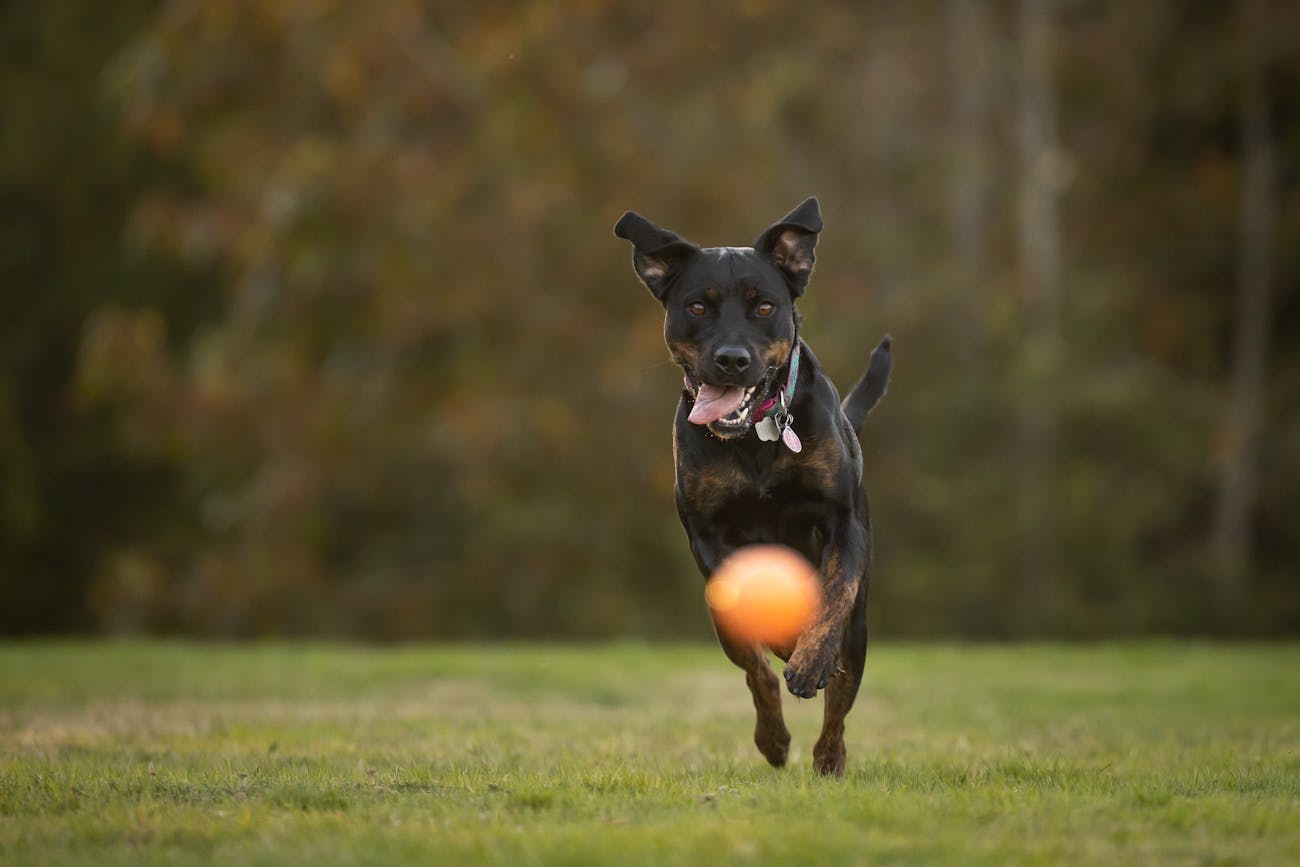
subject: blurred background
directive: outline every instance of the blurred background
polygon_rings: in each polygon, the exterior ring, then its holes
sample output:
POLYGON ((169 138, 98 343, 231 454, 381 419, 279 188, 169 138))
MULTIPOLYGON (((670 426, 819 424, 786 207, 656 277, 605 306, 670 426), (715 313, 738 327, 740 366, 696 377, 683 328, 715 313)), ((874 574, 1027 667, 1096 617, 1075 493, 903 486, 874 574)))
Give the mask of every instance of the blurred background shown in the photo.
POLYGON ((1300 164, 1300 5, 1282 0, 1059 2, 613 3, 192 0, 15 3, 0 7, 0 632, 417 638, 709 637, 701 584, 673 509, 670 424, 681 381, 662 344, 662 311, 632 274, 630 249, 610 228, 629 207, 701 244, 744 245, 808 194, 820 196, 825 220, 803 331, 843 391, 885 331, 896 337, 893 387, 868 422, 863 440, 878 543, 871 618, 876 636, 985 638, 1300 634, 1300 164))

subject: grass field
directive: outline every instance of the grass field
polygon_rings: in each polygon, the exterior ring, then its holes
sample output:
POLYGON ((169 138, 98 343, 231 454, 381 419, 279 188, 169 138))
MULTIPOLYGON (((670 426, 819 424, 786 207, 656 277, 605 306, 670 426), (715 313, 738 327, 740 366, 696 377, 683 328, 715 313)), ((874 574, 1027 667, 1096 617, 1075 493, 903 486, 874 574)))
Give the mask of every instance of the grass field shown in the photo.
POLYGON ((786 702, 794 743, 791 768, 768 768, 750 742, 752 711, 742 678, 713 647, 636 645, 371 648, 336 645, 209 646, 180 643, 50 643, 0 646, 0 864, 241 864, 798 864, 1294 864, 1300 861, 1300 647, 1157 643, 1086 646, 879 646, 869 656, 867 682, 849 724, 849 773, 840 782, 816 778, 808 767, 822 702, 786 702))

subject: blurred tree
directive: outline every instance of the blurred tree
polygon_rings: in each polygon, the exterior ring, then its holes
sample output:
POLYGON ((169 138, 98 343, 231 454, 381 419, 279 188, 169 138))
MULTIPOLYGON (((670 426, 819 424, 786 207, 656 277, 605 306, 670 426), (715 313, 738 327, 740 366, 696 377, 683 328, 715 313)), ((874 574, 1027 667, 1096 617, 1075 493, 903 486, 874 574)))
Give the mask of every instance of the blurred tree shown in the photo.
MULTIPOLYGON (((948 409, 956 429, 972 431, 977 438, 996 437, 995 407, 1009 396, 996 365, 999 346, 996 285, 1004 266, 997 246, 1003 221, 997 189, 1006 182, 1006 168, 998 153, 999 95, 1008 85, 1005 74, 1009 52, 999 9, 981 0, 948 0, 946 14, 946 71, 949 117, 941 138, 950 149, 947 197, 948 252, 937 254, 951 260, 952 278, 947 289, 951 312, 943 318, 951 327, 951 382, 948 409)), ((1003 567, 989 552, 989 541, 976 528, 957 546, 971 557, 955 590, 960 613, 956 628, 971 635, 1007 629, 1007 615, 988 604, 992 573, 1003 567)), ((967 473, 961 482, 968 507, 981 513, 999 508, 1008 495, 1001 481, 990 473, 967 473)))
POLYGON ((1223 427, 1223 451, 1213 531, 1218 600, 1230 617, 1241 618, 1247 595, 1253 535, 1252 516, 1257 495, 1257 470, 1266 363, 1270 338, 1270 312, 1273 289, 1273 246, 1276 227, 1276 157, 1269 116, 1271 109, 1267 74, 1271 64, 1272 20, 1265 0, 1244 0, 1239 4, 1239 126, 1242 145, 1238 259, 1230 384, 1223 427))
POLYGON ((1054 13, 1052 0, 1019 0, 1018 32, 1021 63, 1020 80, 1019 158, 1022 166, 1018 220, 1021 289, 1023 293, 1025 330, 1021 363, 1025 378, 1018 428, 1021 481, 1021 529, 1023 598, 1029 623, 1058 623, 1060 614, 1049 609, 1063 602, 1058 560, 1059 499, 1056 479, 1058 417, 1056 383, 1060 380, 1062 345, 1058 197, 1063 157, 1056 130, 1057 102, 1054 69, 1054 13))
POLYGON ((0 4, 0 101, 4 133, 0 138, 0 279, 6 308, 0 323, 0 633, 80 629, 96 622, 86 607, 89 579, 108 552, 127 541, 145 538, 155 555, 169 548, 176 519, 176 476, 164 451, 131 452, 121 433, 124 419, 111 404, 89 407, 79 399, 75 382, 78 350, 85 325, 100 309, 147 306, 158 325, 172 326, 165 338, 182 343, 196 320, 211 314, 202 278, 156 256, 145 256, 125 241, 125 229, 139 188, 183 183, 183 164, 149 158, 122 140, 113 107, 104 99, 101 76, 112 54, 154 13, 154 2, 123 2, 88 13, 85 4, 55 0, 37 4, 0 4))
POLYGON ((969 309, 967 315, 954 317, 958 331, 955 336, 967 363, 981 365, 987 337, 979 331, 984 322, 979 309, 989 277, 986 266, 989 254, 992 189, 992 109, 996 52, 990 6, 981 0, 949 0, 947 15, 948 58, 952 116, 949 137, 952 149, 952 177, 950 199, 950 229, 954 262, 958 275, 955 285, 956 298, 969 309))
MULTIPOLYGON (((1246 607, 1232 623, 1219 604, 1209 539, 1224 470, 1216 445, 1232 339, 1244 152, 1230 6, 1200 3, 818 3, 791 28, 788 11, 766 0, 642 7, 596 2, 554 6, 500 3, 183 0, 100 9, 63 1, 4 8, 3 275, 16 312, 4 330, 0 420, 6 631, 70 628, 181 630, 213 635, 324 634, 376 637, 708 635, 698 579, 673 513, 669 420, 680 380, 663 350, 660 311, 631 275, 629 251, 609 231, 623 209, 634 208, 704 244, 744 244, 806 194, 820 194, 827 220, 803 329, 838 382, 852 381, 882 332, 896 335, 896 382, 868 427, 864 448, 878 534, 873 617, 887 635, 1103 635, 1147 630, 1276 632, 1300 628, 1300 593, 1291 568, 1300 546, 1300 346, 1278 337, 1259 387, 1253 550, 1239 581, 1246 607)), ((1277 50, 1260 63, 1274 157, 1271 331, 1282 337, 1298 328, 1300 55, 1277 50)), ((1294 3, 1265 9, 1273 35, 1300 27, 1294 3)))

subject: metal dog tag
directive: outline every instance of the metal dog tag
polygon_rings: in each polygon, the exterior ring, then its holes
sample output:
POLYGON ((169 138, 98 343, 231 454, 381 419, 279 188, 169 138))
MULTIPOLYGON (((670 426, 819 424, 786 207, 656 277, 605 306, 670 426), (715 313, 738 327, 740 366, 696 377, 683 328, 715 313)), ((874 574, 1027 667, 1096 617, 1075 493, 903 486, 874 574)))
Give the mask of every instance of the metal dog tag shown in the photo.
POLYGON ((776 441, 780 436, 780 432, 776 423, 772 416, 768 415, 755 424, 754 428, 760 440, 766 442, 776 441))
POLYGON ((800 439, 791 426, 787 424, 781 434, 783 443, 794 453, 799 453, 802 449, 802 444, 800 439))

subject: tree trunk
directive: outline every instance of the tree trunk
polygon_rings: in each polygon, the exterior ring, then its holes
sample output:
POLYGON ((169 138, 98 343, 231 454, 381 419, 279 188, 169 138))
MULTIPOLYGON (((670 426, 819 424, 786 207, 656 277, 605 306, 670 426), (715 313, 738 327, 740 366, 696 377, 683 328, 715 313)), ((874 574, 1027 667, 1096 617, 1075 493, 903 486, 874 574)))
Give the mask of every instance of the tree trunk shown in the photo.
POLYGON ((987 305, 985 278, 987 234, 991 188, 989 154, 992 51, 988 5, 982 0, 949 0, 947 16, 950 66, 950 148, 953 170, 949 204, 949 227, 956 268, 955 290, 966 314, 954 317, 959 357, 966 363, 975 363, 982 357, 985 339, 980 315, 987 305))
MULTIPOLYGON (((993 12, 986 0, 947 0, 948 107, 948 227, 951 256, 950 287, 953 299, 947 320, 952 346, 951 361, 961 379, 961 400, 951 406, 956 422, 971 428, 988 422, 991 398, 988 349, 992 282, 988 274, 989 225, 993 190, 991 156, 994 53, 1001 46, 995 39, 993 12)), ((961 582, 958 597, 960 629, 969 636, 1005 633, 1012 611, 987 605, 987 578, 961 582)), ((982 475, 965 494, 976 509, 991 508, 1005 501, 1005 492, 991 488, 982 475)))
POLYGON ((1025 324, 1024 387, 1019 420, 1020 514, 1023 596, 1031 625, 1050 626, 1058 606, 1055 456, 1057 417, 1054 392, 1061 348, 1060 309, 1058 198, 1059 158, 1056 125, 1056 97, 1052 77, 1053 36, 1051 0, 1019 0, 1019 32, 1021 71, 1019 143, 1022 172, 1019 209, 1019 254, 1025 324))
POLYGON ((1257 484, 1257 462, 1273 282, 1272 268, 1276 213, 1276 156, 1270 126, 1266 72, 1270 27, 1266 0, 1244 0, 1240 5, 1240 46, 1239 130, 1242 144, 1242 178, 1239 211, 1239 253, 1230 381, 1223 422, 1220 479, 1212 535, 1215 570, 1214 585, 1221 611, 1232 617, 1246 602, 1252 554, 1252 526, 1257 484))

